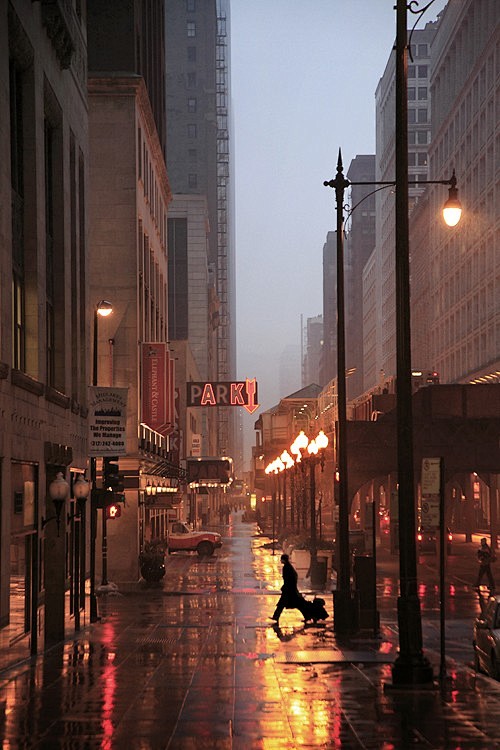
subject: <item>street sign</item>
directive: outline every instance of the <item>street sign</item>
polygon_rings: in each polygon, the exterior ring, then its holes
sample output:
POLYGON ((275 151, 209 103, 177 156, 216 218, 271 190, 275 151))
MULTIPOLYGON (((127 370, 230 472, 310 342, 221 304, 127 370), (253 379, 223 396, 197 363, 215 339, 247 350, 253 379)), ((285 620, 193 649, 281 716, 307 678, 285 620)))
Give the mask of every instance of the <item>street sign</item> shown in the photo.
POLYGON ((201 406, 205 407, 228 406, 242 406, 251 414, 259 407, 257 393, 257 383, 255 378, 251 379, 247 378, 245 381, 225 382, 187 382, 187 398, 186 407, 192 407, 201 406))
POLYGON ((88 418, 89 440, 89 453, 90 457, 121 456, 126 455, 126 436, 127 404, 128 388, 122 388, 91 386, 89 390, 89 413, 88 418))
POLYGON ((439 495, 432 495, 434 496, 429 496, 425 499, 422 499, 421 506, 421 526, 427 529, 434 529, 439 527, 439 495))
POLYGON ((440 488, 440 458, 423 458, 422 462, 421 483, 421 491, 423 495, 439 494, 440 488))

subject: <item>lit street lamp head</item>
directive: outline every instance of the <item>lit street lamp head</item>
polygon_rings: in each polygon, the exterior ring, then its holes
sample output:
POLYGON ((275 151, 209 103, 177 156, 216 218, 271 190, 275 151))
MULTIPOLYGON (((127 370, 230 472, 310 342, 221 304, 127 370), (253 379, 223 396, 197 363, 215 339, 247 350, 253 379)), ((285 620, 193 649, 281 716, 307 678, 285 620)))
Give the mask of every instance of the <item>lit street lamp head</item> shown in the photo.
POLYGON ((443 217, 446 224, 451 227, 456 226, 460 220, 461 216, 462 208, 460 201, 458 199, 458 191, 456 186, 457 180, 456 181, 455 170, 449 182, 450 186, 448 199, 443 207, 443 217))
POLYGON ((113 306, 110 302, 105 300, 101 300, 96 306, 96 312, 102 317, 106 317, 111 314, 113 310, 113 306))

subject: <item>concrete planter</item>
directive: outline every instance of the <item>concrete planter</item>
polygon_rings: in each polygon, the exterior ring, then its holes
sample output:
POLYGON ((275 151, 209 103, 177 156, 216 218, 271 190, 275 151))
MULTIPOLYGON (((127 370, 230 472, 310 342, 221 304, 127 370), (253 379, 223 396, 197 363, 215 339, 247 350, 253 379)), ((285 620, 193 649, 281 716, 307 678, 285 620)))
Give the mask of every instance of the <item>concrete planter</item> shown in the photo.
POLYGON ((309 550, 294 549, 291 554, 291 560, 292 564, 296 570, 299 578, 305 578, 309 570, 310 566, 310 554, 309 550))

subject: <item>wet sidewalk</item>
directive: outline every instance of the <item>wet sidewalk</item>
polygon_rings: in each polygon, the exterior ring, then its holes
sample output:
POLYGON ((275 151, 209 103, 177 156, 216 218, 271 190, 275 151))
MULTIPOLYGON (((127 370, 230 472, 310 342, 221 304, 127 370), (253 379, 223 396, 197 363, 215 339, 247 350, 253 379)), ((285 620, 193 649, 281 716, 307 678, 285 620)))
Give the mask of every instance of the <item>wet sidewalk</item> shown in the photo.
MULTIPOLYGON (((393 623, 385 617, 379 638, 339 639, 333 634, 331 616, 324 626, 304 626, 298 611, 284 611, 278 629, 269 620, 281 586, 279 554, 273 556, 256 534, 255 527, 235 515, 224 529, 224 545, 215 558, 205 559, 183 555, 168 557, 164 584, 156 588, 139 585, 124 587, 118 595, 99 597, 101 621, 37 659, 0 672, 0 738, 3 749, 39 748, 54 749, 194 750, 235 748, 277 750, 297 750, 301 748, 442 748, 486 750, 500 747, 500 686, 463 665, 449 668, 449 678, 439 690, 388 691, 398 638, 393 623)), ((438 654, 425 651, 438 672, 438 654)), ((325 596, 330 616, 332 596, 325 596)))

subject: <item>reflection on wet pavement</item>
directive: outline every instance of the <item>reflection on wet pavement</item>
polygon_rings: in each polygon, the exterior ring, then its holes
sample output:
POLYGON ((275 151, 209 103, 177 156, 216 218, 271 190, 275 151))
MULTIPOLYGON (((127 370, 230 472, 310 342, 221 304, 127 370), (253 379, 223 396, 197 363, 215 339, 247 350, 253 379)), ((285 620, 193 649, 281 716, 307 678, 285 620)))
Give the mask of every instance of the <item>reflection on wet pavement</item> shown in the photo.
MULTIPOLYGON (((269 620, 281 587, 281 563, 252 526, 233 514, 230 525, 224 528, 224 545, 215 558, 205 559, 182 554, 169 556, 165 580, 158 587, 137 585, 122 595, 99 598, 101 622, 83 631, 80 637, 50 650, 41 658, 0 673, 0 738, 4 749, 38 748, 74 750, 123 748, 133 750, 227 748, 291 750, 302 748, 429 748, 478 749, 500 747, 500 686, 463 668, 452 669, 442 691, 385 691, 384 685, 390 684, 397 639, 394 624, 383 622, 380 638, 361 637, 340 639, 333 633, 332 618, 319 626, 306 626, 297 610, 284 610, 278 627, 269 620)), ((332 612, 331 594, 326 593, 327 609, 332 612)), ((382 579, 379 589, 393 585, 382 579)))

